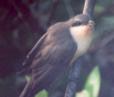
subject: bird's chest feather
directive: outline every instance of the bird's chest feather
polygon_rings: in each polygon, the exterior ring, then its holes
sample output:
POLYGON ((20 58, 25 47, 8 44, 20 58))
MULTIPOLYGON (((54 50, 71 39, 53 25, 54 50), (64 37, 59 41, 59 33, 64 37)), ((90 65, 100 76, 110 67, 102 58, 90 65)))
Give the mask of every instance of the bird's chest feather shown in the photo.
POLYGON ((84 27, 75 27, 70 29, 71 35, 77 45, 77 49, 75 53, 74 59, 73 60, 84 54, 88 49, 91 43, 92 39, 92 32, 93 30, 89 28, 91 27, 84 26, 86 27, 82 26, 84 27))

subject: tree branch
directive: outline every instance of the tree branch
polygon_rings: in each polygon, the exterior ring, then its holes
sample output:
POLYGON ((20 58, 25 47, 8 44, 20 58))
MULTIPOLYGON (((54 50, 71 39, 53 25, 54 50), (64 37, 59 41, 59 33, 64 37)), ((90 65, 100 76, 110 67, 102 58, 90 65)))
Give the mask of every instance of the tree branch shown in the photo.
POLYGON ((93 17, 94 9, 96 1, 97 0, 85 0, 85 2, 83 10, 83 14, 85 14, 91 17, 92 18, 93 17))
MULTIPOLYGON (((83 56, 77 60, 76 59, 76 63, 73 68, 72 68, 70 73, 69 76, 68 82, 65 93, 65 97, 75 97, 75 93, 77 92, 77 88, 79 88, 77 86, 79 82, 78 82, 80 78, 81 68, 83 67, 81 63, 83 59, 83 56)), ((84 8, 82 13, 89 16, 91 19, 93 17, 94 9, 96 1, 97 0, 85 0, 84 8)))
POLYGON ((82 67, 81 65, 83 64, 81 63, 83 59, 84 58, 79 58, 76 62, 76 64, 74 61, 74 65, 75 64, 71 70, 68 78, 68 82, 65 93, 65 97, 75 97, 75 94, 77 90, 77 84, 79 80, 80 74, 82 67))

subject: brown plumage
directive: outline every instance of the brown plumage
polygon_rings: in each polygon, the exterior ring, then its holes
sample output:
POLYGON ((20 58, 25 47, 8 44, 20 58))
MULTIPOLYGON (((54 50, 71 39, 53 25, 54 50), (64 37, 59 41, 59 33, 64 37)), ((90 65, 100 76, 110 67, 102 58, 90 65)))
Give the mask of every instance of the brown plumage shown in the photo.
POLYGON ((91 42, 92 38, 91 39, 93 28, 93 22, 90 23, 90 20, 88 16, 84 15, 81 14, 65 22, 61 22, 54 25, 50 27, 47 31, 43 36, 33 48, 28 55, 26 60, 25 60, 24 64, 31 64, 29 68, 30 69, 32 70, 32 74, 31 72, 32 77, 31 81, 26 85, 23 91, 19 97, 34 97, 35 94, 39 91, 43 89, 48 89, 53 87, 53 83, 57 84, 55 82, 59 81, 59 79, 71 65, 76 59, 76 58, 80 56, 86 52, 91 42), (84 49, 80 49, 83 48, 83 44, 84 45, 84 49), (78 52, 76 51, 78 48, 78 52), (79 41, 76 40, 78 39, 79 41), (81 29, 78 29, 79 28, 81 29))

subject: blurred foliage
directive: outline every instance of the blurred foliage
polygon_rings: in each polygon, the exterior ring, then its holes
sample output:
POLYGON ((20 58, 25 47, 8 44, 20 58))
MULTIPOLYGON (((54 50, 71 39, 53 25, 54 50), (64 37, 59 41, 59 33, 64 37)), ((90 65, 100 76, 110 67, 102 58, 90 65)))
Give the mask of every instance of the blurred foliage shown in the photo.
MULTIPOLYGON (((94 70, 92 70, 87 78, 84 88, 82 91, 77 93, 76 96, 77 97, 98 97, 100 89, 100 87, 101 83, 100 85, 101 81, 99 67, 97 66, 92 69, 94 70)), ((45 90, 41 90, 43 91, 38 92, 35 97, 48 97, 48 92, 45 90)))
POLYGON ((98 67, 96 66, 89 75, 86 81, 84 89, 80 92, 76 94, 76 97, 98 97, 100 88, 101 83, 100 85, 101 81, 100 74, 100 72, 98 67))
POLYGON ((48 92, 45 90, 43 90, 37 94, 36 95, 35 97, 48 97, 48 92))
POLYGON ((9 76, 11 77, 8 77, 4 79, 0 79, 0 97, 8 97, 10 94, 11 97, 15 97, 16 95, 17 90, 15 88, 16 84, 16 80, 14 76, 9 76))
MULTIPOLYGON (((67 20, 70 17, 76 14, 80 13, 83 7, 84 0, 0 0, 0 97, 8 97, 6 96, 14 97, 19 94, 23 87, 25 82, 25 78, 23 77, 18 76, 14 76, 16 72, 21 71, 23 67, 22 68, 22 63, 24 58, 28 52, 33 46, 40 37, 45 33, 47 28, 51 25, 55 23, 55 22, 67 20)), ((114 17, 114 0, 97 0, 96 8, 95 9, 95 13, 96 29, 95 36, 98 37, 94 40, 97 40, 94 45, 89 49, 93 50, 92 54, 89 58, 92 62, 92 64, 98 64, 100 65, 101 77, 102 81, 101 84, 101 88, 100 97, 113 97, 114 93, 114 71, 113 73, 114 67, 114 48, 114 17)), ((86 93, 91 92, 87 89, 88 90, 86 93)), ((90 78, 87 83, 91 80, 90 78)))

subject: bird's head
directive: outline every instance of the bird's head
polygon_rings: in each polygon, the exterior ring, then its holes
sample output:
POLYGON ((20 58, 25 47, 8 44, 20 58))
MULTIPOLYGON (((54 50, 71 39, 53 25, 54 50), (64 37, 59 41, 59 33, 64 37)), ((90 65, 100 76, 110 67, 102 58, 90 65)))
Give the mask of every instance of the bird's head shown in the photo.
POLYGON ((66 23, 70 25, 68 25, 69 27, 69 31, 74 40, 74 41, 77 45, 77 47, 76 58, 77 58, 85 53, 88 49, 92 41, 93 35, 94 26, 94 22, 89 16, 81 14, 82 15, 78 15, 74 17, 67 21, 69 23, 66 23))
POLYGON ((76 27, 86 25, 90 24, 88 25, 93 25, 94 27, 94 21, 87 15, 82 14, 78 15, 68 20, 69 25, 72 27, 76 27))
POLYGON ((78 15, 68 20, 68 23, 70 27, 70 30, 77 33, 77 34, 80 33, 78 34, 82 34, 85 35, 83 34, 88 35, 90 31, 91 32, 92 32, 94 28, 95 23, 94 22, 88 15, 81 14, 79 15, 78 15))

